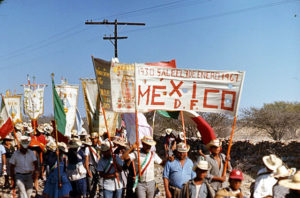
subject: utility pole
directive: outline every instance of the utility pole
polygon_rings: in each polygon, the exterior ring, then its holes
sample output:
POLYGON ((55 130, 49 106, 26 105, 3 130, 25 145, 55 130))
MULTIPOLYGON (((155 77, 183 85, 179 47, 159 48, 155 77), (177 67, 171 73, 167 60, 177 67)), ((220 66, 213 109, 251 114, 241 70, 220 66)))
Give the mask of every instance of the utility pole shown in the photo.
POLYGON ((84 23, 87 25, 114 25, 114 36, 112 37, 108 37, 104 36, 103 39, 106 40, 110 40, 110 42, 114 45, 115 51, 115 58, 119 57, 118 56, 118 39, 126 39, 129 37, 118 37, 117 30, 117 26, 120 25, 140 25, 145 26, 145 23, 136 23, 122 22, 118 22, 116 18, 114 22, 110 22, 107 20, 103 20, 103 22, 99 22, 87 21, 84 23), (114 42, 111 41, 114 40, 114 42))

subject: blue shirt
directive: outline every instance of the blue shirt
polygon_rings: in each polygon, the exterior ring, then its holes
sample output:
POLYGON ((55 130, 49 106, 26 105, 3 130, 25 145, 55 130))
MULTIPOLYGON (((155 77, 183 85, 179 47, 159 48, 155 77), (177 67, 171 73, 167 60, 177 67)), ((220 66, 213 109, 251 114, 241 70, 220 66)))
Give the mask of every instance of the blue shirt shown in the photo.
MULTIPOLYGON (((102 157, 98 162, 97 171, 104 172, 106 168, 107 169, 106 171, 110 171, 106 174, 111 174, 115 173, 115 170, 113 164, 113 160, 112 158, 108 159, 106 159, 102 157), (112 166, 111 168, 109 167, 112 166)), ((119 176, 119 184, 118 186, 117 178, 104 179, 103 184, 103 186, 105 190, 114 191, 118 189, 122 189, 123 187, 122 182, 122 178, 123 177, 119 176)), ((119 156, 117 154, 116 157, 116 162, 119 166, 123 166, 123 162, 119 156)), ((120 171, 119 174, 120 175, 121 175, 120 171)))
POLYGON ((192 170, 193 166, 193 163, 187 156, 184 164, 182 168, 180 161, 179 160, 175 158, 175 160, 171 162, 172 161, 168 161, 165 166, 163 173, 163 178, 167 178, 169 181, 169 185, 176 187, 181 189, 183 186, 183 184, 192 179, 196 176, 196 173, 192 170))

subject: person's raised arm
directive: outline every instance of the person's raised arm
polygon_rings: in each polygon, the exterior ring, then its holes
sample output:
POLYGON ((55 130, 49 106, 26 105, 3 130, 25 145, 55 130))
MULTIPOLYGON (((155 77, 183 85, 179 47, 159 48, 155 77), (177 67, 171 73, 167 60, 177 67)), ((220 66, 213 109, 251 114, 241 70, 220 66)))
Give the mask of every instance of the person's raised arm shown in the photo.
POLYGON ((138 144, 134 143, 131 148, 130 148, 126 151, 125 152, 122 156, 122 159, 125 160, 129 160, 130 159, 129 155, 133 150, 137 148, 137 145, 138 144))

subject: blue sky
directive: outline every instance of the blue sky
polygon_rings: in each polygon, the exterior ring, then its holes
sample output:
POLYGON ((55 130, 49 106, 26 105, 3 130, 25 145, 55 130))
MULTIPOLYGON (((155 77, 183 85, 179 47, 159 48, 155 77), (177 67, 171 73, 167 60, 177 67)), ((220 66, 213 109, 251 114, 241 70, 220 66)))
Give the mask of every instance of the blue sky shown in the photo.
MULTIPOLYGON (((222 70, 241 70, 246 71, 246 76, 240 106, 242 108, 253 106, 260 107, 265 103, 270 103, 276 101, 300 101, 300 0, 294 0, 176 0, 127 0, 110 1, 98 0, 43 0, 6 0, 0 6, 0 93, 4 93, 8 89, 15 90, 19 93, 24 93, 20 85, 26 83, 26 75, 35 76, 38 83, 51 85, 50 73, 54 72, 56 76, 55 80, 58 84, 62 76, 68 79, 69 83, 80 84, 79 78, 89 78, 94 77, 91 55, 108 60, 114 56, 114 49, 111 43, 102 39, 103 35, 113 35, 113 26, 88 26, 83 23, 87 20, 101 21, 105 19, 112 21, 116 19, 121 22, 141 22, 146 23, 146 27, 132 26, 120 26, 118 30, 120 36, 128 36, 128 40, 119 40, 118 45, 120 62, 153 62, 175 59, 179 68, 222 70)), ((49 85, 45 93, 45 115, 52 114, 52 91, 49 85)), ((79 101, 79 111, 85 116, 82 92, 80 92, 79 101)))

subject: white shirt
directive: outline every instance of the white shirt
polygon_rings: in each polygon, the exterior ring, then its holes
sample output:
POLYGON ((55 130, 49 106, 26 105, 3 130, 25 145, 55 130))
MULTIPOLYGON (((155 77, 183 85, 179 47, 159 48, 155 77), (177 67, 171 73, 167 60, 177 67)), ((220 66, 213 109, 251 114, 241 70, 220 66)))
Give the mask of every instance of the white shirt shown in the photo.
POLYGON ((33 172, 34 168, 33 162, 38 160, 36 158, 36 157, 33 151, 31 150, 27 150, 26 154, 22 154, 18 149, 12 156, 10 160, 10 164, 15 165, 15 173, 28 173, 33 172))
POLYGON ((0 165, 2 162, 2 154, 3 156, 6 152, 6 151, 4 146, 0 144, 0 165))
MULTIPOLYGON (((155 153, 157 152, 153 152, 153 155, 151 160, 148 166, 141 177, 141 182, 149 182, 154 180, 155 179, 154 170, 154 163, 159 164, 163 163, 162 162, 161 158, 155 153)), ((140 160, 141 166, 144 161, 146 157, 147 154, 143 152, 140 152, 140 160)), ((137 155, 137 151, 133 151, 135 152, 129 154, 130 159, 133 160, 137 159, 138 153, 137 155)), ((135 162, 136 172, 138 175, 138 164, 137 160, 135 162)))
POLYGON ((98 164, 99 161, 98 156, 100 159, 99 153, 97 153, 97 150, 92 146, 87 146, 85 149, 84 154, 85 152, 85 156, 89 156, 89 165, 93 165, 98 164), (90 150, 91 148, 93 151, 92 153, 90 150), (95 160, 95 164, 94 162, 95 160))
POLYGON ((201 184, 197 185, 195 185, 196 187, 196 194, 195 198, 198 198, 199 196, 199 192, 201 188, 201 184))
POLYGON ((277 183, 277 179, 275 179, 272 175, 271 177, 271 173, 266 173, 268 174, 265 174, 258 176, 255 183, 254 192, 254 198, 259 198, 267 196, 273 196, 273 186, 277 183))

